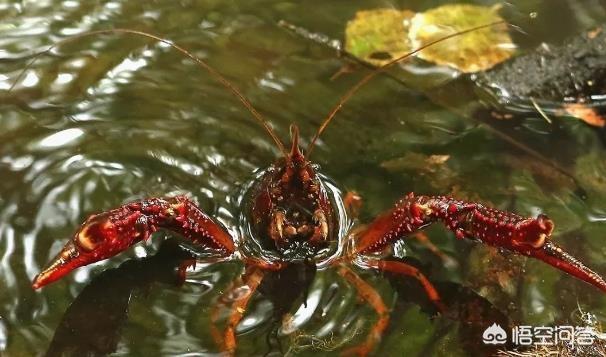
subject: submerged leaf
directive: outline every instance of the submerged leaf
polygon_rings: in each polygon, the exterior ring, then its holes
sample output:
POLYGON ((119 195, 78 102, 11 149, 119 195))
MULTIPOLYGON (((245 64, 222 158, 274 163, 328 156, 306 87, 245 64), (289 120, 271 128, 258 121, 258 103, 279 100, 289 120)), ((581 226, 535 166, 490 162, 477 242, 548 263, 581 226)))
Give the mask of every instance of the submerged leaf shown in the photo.
POLYGON ((410 152, 401 157, 381 162, 381 167, 391 171, 411 170, 423 173, 434 173, 440 169, 440 165, 444 164, 451 157, 448 155, 426 155, 418 153, 410 152))
POLYGON ((376 66, 380 66, 388 62, 409 52, 411 48, 409 40, 405 37, 405 21, 408 21, 415 14, 410 11, 401 11, 393 9, 375 9, 377 10, 360 11, 356 13, 356 17, 348 22, 345 32, 346 43, 345 48, 348 52, 359 58, 376 66))
POLYGON ((429 155, 413 152, 408 152, 402 156, 384 161, 379 165, 388 171, 409 174, 414 172, 414 176, 422 180, 436 190, 447 190, 456 186, 460 183, 460 177, 457 172, 451 169, 447 163, 451 155, 429 155))
MULTIPOLYGON (((466 73, 472 73, 486 70, 511 57, 516 48, 507 30, 507 25, 503 24, 468 33, 429 47, 418 53, 418 57, 437 64, 449 66, 466 73)), ((415 15, 412 19, 408 35, 413 48, 417 48, 450 34, 483 25, 504 20, 497 13, 499 7, 487 7, 463 4, 464 5, 444 5, 415 15)))
POLYGON ((575 174, 579 181, 589 190, 599 195, 594 194, 590 196, 601 197, 600 193, 606 192, 606 160, 601 154, 593 153, 589 153, 577 158, 575 166, 575 174))

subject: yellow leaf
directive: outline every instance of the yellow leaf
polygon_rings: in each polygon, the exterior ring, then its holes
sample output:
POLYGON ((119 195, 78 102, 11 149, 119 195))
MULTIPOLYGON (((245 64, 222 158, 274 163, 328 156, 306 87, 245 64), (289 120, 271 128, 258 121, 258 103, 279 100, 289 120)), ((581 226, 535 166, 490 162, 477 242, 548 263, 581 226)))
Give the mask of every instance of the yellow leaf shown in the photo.
MULTIPOLYGON (((437 64, 449 66, 466 73, 471 73, 486 70, 511 57, 515 50, 515 46, 507 30, 507 25, 503 24, 479 30, 453 38, 429 47, 418 53, 418 57, 437 64)), ((416 15, 412 18, 408 36, 414 49, 448 35, 475 27, 504 20, 497 14, 499 7, 487 7, 464 4, 441 6, 416 15)))

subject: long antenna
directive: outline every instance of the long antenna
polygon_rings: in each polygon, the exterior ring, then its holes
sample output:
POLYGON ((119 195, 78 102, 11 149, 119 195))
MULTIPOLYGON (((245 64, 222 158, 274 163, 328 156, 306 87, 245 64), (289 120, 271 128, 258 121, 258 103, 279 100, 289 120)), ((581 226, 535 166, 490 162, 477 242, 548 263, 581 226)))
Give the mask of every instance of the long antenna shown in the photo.
POLYGON ((378 74, 395 64, 406 59, 427 48, 436 44, 458 36, 462 35, 485 28, 503 24, 507 24, 507 22, 503 20, 475 27, 469 29, 450 34, 425 44, 406 54, 392 60, 369 73, 360 80, 345 93, 340 99, 338 103, 327 116, 310 142, 304 156, 309 157, 317 140, 335 116, 346 102, 364 85, 378 74))
POLYGON ((226 88, 232 92, 253 116, 266 130, 285 157, 287 152, 284 146, 271 127, 261 114, 257 111, 246 97, 229 81, 219 72, 204 61, 187 50, 169 40, 146 32, 130 29, 116 28, 118 29, 96 30, 77 34, 59 41, 55 43, 45 50, 35 54, 32 59, 19 74, 7 92, 12 90, 26 72, 40 56, 51 51, 56 47, 66 43, 74 41, 81 38, 86 37, 103 34, 108 34, 119 33, 135 35, 153 39, 168 45, 175 49, 185 56, 192 60, 207 71, 226 88))

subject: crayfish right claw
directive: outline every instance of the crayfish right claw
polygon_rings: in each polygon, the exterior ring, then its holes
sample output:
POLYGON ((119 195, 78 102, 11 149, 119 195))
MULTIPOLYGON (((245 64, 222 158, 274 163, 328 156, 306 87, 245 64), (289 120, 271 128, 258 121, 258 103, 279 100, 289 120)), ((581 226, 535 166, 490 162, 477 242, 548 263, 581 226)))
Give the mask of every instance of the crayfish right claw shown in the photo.
POLYGON ((566 252, 560 247, 548 239, 541 248, 523 253, 526 255, 541 260, 546 263, 594 286, 606 293, 606 282, 600 275, 584 265, 584 264, 566 252))

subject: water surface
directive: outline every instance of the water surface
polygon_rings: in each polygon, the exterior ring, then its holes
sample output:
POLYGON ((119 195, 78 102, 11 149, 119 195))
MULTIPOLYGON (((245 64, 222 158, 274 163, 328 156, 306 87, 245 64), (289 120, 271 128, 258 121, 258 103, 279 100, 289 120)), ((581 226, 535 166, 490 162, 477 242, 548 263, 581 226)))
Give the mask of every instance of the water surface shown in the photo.
MULTIPOLYGON (((339 97, 363 74, 362 70, 330 80, 343 64, 334 52, 288 33, 276 24, 280 19, 340 39, 346 22, 359 10, 386 6, 422 10, 444 2, 436 1, 327 1, 312 3, 264 1, 72 1, 0 2, 0 305, 0 355, 37 355, 64 350, 74 354, 181 355, 215 354, 219 352, 210 335, 210 310, 243 270, 240 263, 197 264, 181 287, 175 284, 173 271, 186 254, 170 244, 160 247, 164 234, 111 260, 83 268, 41 291, 32 291, 30 281, 88 215, 143 197, 187 194, 237 234, 238 192, 253 178, 255 170, 269 166, 279 153, 269 137, 234 97, 198 67, 167 46, 149 40, 117 35, 88 38, 64 45, 39 59, 9 94, 7 90, 36 51, 81 31, 117 27, 150 31, 176 42, 209 62, 242 90, 286 142, 290 123, 298 124, 305 145, 339 97), (61 340, 49 350, 54 335, 61 340)), ((526 215, 547 214, 556 222, 555 240, 599 272, 606 273, 604 239, 606 235, 606 158, 602 132, 572 119, 560 118, 550 125, 537 113, 514 121, 483 124, 470 108, 480 108, 472 81, 459 77, 451 89, 415 90, 380 75, 346 105, 318 143, 313 158, 342 191, 355 190, 365 198, 360 220, 369 221, 407 192, 455 195, 526 215), (425 163, 433 155, 448 155, 446 163, 433 166, 425 163), (551 161, 576 177, 576 183, 546 162, 551 161), (519 147, 535 149, 545 161, 519 147)), ((475 243, 457 240, 438 225, 427 230, 432 241, 451 258, 449 265, 418 243, 399 245, 398 253, 416 264, 445 292, 457 314, 481 305, 478 323, 454 316, 435 316, 413 282, 363 271, 358 272, 378 290, 393 311, 391 323, 378 350, 378 355, 484 354, 480 332, 497 318, 511 325, 576 324, 579 309, 595 314, 601 322, 606 318, 606 300, 598 290, 537 261, 505 254, 475 243)), ((239 329, 239 353, 261 355, 268 353, 333 354, 365 339, 365 329, 377 317, 333 269, 318 272, 310 283, 306 307, 300 300, 285 309, 299 319, 295 329, 282 326, 274 313, 284 297, 256 294, 239 329)), ((514 35, 524 51, 544 41, 556 42, 604 21, 606 11, 594 1, 510 1, 503 11, 527 33, 514 35)))

